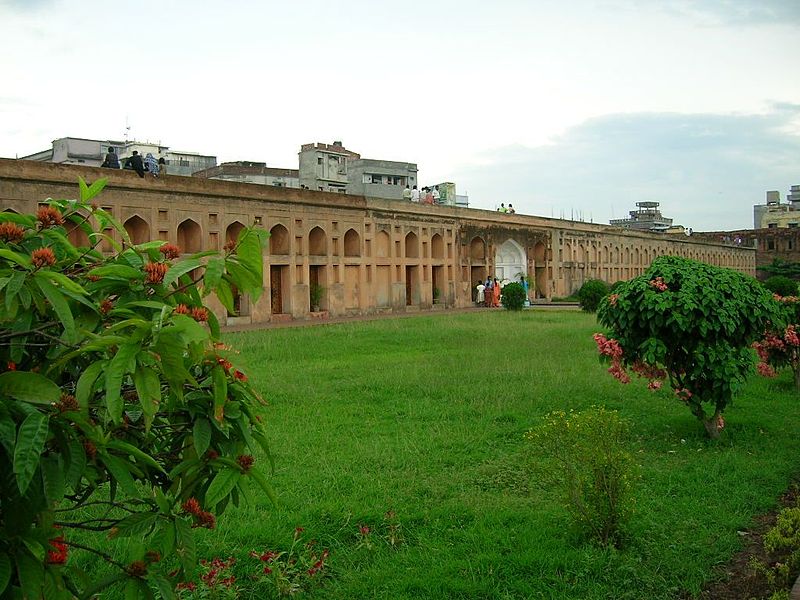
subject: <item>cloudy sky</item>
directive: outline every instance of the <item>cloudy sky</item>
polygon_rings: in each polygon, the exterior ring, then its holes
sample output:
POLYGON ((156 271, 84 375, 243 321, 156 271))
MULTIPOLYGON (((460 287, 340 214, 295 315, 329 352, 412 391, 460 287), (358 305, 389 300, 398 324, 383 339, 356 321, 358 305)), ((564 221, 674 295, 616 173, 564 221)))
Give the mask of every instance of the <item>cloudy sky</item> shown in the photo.
POLYGON ((277 167, 296 167, 298 147, 305 142, 339 140, 365 157, 418 163, 422 183, 453 181, 474 207, 487 208, 510 202, 522 213, 600 221, 625 215, 640 200, 659 201, 666 216, 697 230, 752 227, 752 206, 774 189, 785 195, 800 179, 800 1, 796 0, 597 0, 504 0, 306 1, 262 0, 119 2, 80 0, 0 0, 0 157, 20 156, 44 149, 58 136, 123 139, 127 122, 132 138, 161 142, 174 148, 216 155, 220 161, 255 160, 277 167))

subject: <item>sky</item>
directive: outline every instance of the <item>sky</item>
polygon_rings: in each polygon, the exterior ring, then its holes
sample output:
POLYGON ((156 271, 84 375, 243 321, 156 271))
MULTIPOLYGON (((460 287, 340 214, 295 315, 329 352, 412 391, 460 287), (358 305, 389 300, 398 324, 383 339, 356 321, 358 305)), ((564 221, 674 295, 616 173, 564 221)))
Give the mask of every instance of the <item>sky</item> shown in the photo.
POLYGON ((217 156, 219 161, 249 160, 295 169, 301 143, 339 141, 365 158, 416 162, 422 185, 452 181, 476 209, 512 203, 519 213, 603 222, 624 216, 640 201, 660 201, 663 214, 696 231, 752 228, 753 205, 764 202, 766 190, 779 190, 783 198, 800 180, 800 0, 570 0, 457 0, 224 1, 102 2, 91 0, 0 0, 0 156, 13 158, 46 149, 57 138, 123 139, 129 125, 129 138, 217 156))

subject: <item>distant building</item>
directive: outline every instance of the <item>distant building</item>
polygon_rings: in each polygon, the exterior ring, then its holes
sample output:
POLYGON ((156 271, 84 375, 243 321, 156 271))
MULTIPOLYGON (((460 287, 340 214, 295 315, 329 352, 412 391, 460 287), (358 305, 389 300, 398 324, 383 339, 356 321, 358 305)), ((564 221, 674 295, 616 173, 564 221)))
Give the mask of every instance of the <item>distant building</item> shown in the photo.
POLYGON ((754 205, 754 229, 779 228, 794 228, 800 226, 800 185, 792 185, 786 198, 788 203, 780 202, 780 191, 766 191, 766 204, 754 205))
POLYGON ((361 158, 360 154, 344 148, 341 141, 335 141, 331 144, 311 143, 302 145, 299 154, 299 178, 300 186, 313 190, 355 194, 378 198, 402 199, 402 192, 406 185, 413 186, 417 184, 417 164, 411 163, 361 158))
POLYGON ((98 140, 82 138, 67 137, 54 140, 51 148, 19 158, 26 160, 64 164, 78 164, 88 166, 101 166, 109 146, 113 147, 122 162, 136 150, 144 157, 149 151, 155 158, 165 158, 168 174, 189 176, 193 173, 217 165, 216 157, 192 152, 173 151, 167 146, 148 142, 109 140, 98 140))
POLYGON ((673 219, 663 217, 659 209, 660 204, 657 202, 648 202, 636 202, 637 210, 629 211, 629 217, 621 219, 614 219, 610 220, 610 224, 615 226, 642 231, 665 232, 672 227, 673 219))
POLYGON ((300 188, 299 175, 299 170, 295 169, 275 168, 267 167, 264 162, 237 161, 225 163, 193 173, 194 177, 223 180, 291 188, 300 188))

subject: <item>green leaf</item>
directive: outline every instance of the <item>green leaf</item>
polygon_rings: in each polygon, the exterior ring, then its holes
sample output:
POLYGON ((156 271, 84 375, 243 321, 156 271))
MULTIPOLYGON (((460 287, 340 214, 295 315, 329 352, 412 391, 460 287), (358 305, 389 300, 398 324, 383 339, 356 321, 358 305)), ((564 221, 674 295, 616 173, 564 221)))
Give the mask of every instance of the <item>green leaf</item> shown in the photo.
POLYGON ((214 417, 218 422, 222 422, 224 415, 224 407, 227 400, 227 376, 222 366, 218 364, 212 370, 212 377, 214 404, 214 417))
POLYGON ((65 477, 66 483, 71 489, 76 490, 80 481, 82 475, 86 467, 86 457, 85 450, 81 442, 74 438, 69 441, 69 463, 65 477))
POLYGON ((97 180, 88 187, 84 180, 80 176, 79 178, 80 198, 83 203, 87 202, 99 194, 107 184, 107 178, 102 178, 97 180))
POLYGON ((247 475, 256 481, 256 482, 262 489, 268 497, 274 506, 277 506, 277 498, 272 488, 261 471, 256 468, 251 468, 247 475))
POLYGON ((173 313, 172 318, 174 329, 182 334, 181 336, 185 343, 201 342, 208 339, 208 331, 195 320, 185 315, 173 313))
POLYGON ((239 234, 237 242, 236 251, 237 256, 244 266, 246 266, 259 280, 263 280, 263 263, 262 242, 257 232, 253 229, 249 228, 245 228, 239 234))
POLYGON ((19 400, 35 404, 44 404, 48 405, 60 401, 61 390, 53 381, 37 373, 22 371, 8 371, 0 375, 0 394, 6 395, 19 400))
POLYGON ((14 469, 20 494, 24 495, 32 479, 38 465, 48 433, 48 416, 34 410, 21 424, 17 436, 14 457, 14 469))
POLYGON ((75 396, 80 408, 85 412, 88 408, 89 404, 96 381, 108 364, 108 361, 99 361, 91 364, 80 376, 76 385, 76 391, 75 396))
POLYGON ((238 482, 241 477, 241 471, 236 469, 227 468, 218 472, 208 489, 205 496, 205 504, 209 507, 214 507, 222 500, 227 497, 238 482))
POLYGON ((175 519, 176 543, 176 553, 182 566, 185 576, 189 578, 192 574, 196 563, 196 553, 195 542, 190 522, 186 518, 179 517, 175 519))
POLYGON ((0 596, 5 591, 10 581, 12 571, 11 566, 11 562, 7 553, 3 551, 4 552, 0 552, 0 596))
POLYGON ((217 298, 230 314, 236 314, 232 290, 230 284, 226 279, 222 279, 218 284, 214 290, 216 294, 217 298))
POLYGON ((160 546, 163 556, 170 556, 175 551, 176 543, 176 528, 174 522, 168 522, 162 527, 160 536, 156 535, 155 539, 160 539, 160 546))
POLYGON ((49 279, 37 271, 34 275, 35 280, 39 288, 50 303, 56 313, 61 321, 64 328, 65 336, 66 341, 72 343, 77 341, 76 330, 72 313, 67 302, 62 294, 49 279))
POLYGON ((60 456, 56 454, 41 458, 41 469, 45 493, 48 502, 52 505, 62 500, 65 492, 65 482, 63 465, 60 456))
POLYGON ((146 534, 156 523, 159 517, 158 513, 148 512, 142 512, 129 515, 117 524, 117 531, 116 535, 120 537, 128 537, 137 534, 146 534))
POLYGON ((17 574, 22 592, 22 596, 23 600, 40 600, 42 596, 42 588, 44 576, 44 568, 43 563, 38 560, 25 550, 21 548, 17 550, 16 557, 17 574))
POLYGON ((162 600, 175 600, 177 597, 174 592, 172 583, 163 575, 159 573, 151 575, 150 579, 155 585, 158 591, 161 596, 162 600))
POLYGON ((193 425, 193 441, 198 457, 204 456, 210 444, 211 436, 211 426, 208 420, 203 418, 198 418, 193 425))
POLYGON ((225 262, 223 258, 219 257, 212 257, 207 262, 203 280, 204 289, 203 296, 207 295, 215 289, 221 280, 225 267, 225 262))
POLYGON ((36 276, 47 278, 59 286, 76 294, 87 295, 88 293, 83 287, 62 273, 55 271, 44 270, 42 271, 37 271, 36 276))
POLYGON ((32 265, 32 260, 28 257, 24 255, 17 253, 7 249, 0 249, 0 257, 11 261, 25 268, 30 268, 32 265))
POLYGON ((175 282, 183 275, 199 267, 203 266, 203 262, 200 258, 192 257, 181 260, 170 267, 165 276, 162 284, 166 287, 171 285, 175 282))
POLYGON ((109 472, 129 497, 138 497, 139 493, 132 476, 128 468, 127 462, 117 457, 111 455, 101 450, 102 460, 109 472))
POLYGON ((82 598, 85 600, 94 599, 102 591, 108 588, 116 583, 124 580, 128 578, 127 572, 120 573, 115 573, 103 579, 99 582, 84 590, 82 598))
POLYGON ((134 382, 142 409, 145 416, 145 424, 146 432, 149 432, 153 418, 157 411, 161 398, 160 380, 157 374, 151 369, 138 364, 133 376, 134 382))
POLYGON ((103 266, 93 269, 89 273, 90 276, 116 278, 116 279, 131 280, 143 279, 144 275, 143 271, 134 268, 126 265, 118 264, 103 266))
POLYGON ((130 456, 132 456, 139 462, 146 464, 163 473, 166 474, 162 466, 152 457, 140 449, 126 442, 119 440, 113 440, 107 443, 106 447, 123 452, 130 456))
POLYGON ((140 349, 139 344, 126 344, 121 346, 111 361, 106 372, 105 384, 107 409, 112 420, 116 425, 122 421, 123 403, 120 393, 123 377, 132 370, 132 363, 136 354, 140 349))

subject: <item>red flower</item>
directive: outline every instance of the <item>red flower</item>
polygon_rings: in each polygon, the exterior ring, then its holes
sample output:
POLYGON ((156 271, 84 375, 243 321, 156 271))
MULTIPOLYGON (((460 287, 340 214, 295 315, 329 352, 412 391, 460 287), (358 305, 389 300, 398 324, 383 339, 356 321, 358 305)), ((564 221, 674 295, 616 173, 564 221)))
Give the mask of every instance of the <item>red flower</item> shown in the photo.
POLYGON ((192 497, 185 501, 182 505, 182 509, 186 512, 193 515, 198 516, 202 513, 202 509, 199 503, 196 499, 192 497))
POLYGON ((212 449, 211 449, 207 451, 206 456, 208 460, 214 460, 218 458, 220 454, 216 451, 212 449))
POLYGON ((206 308, 202 307, 196 307, 191 309, 191 316, 195 321, 200 322, 206 322, 208 319, 208 313, 206 308))
POLYGON ((8 371, 15 371, 17 370, 17 366, 15 362, 11 361, 8 361, 6 366, 8 371))
POLYGON ((174 259, 180 257, 180 250, 178 246, 172 244, 166 243, 159 248, 160 252, 164 255, 166 259, 174 259))
POLYGON ((359 525, 359 531, 362 536, 367 536, 370 532, 370 528, 366 525, 359 525))
POLYGON ((53 549, 47 551, 47 563, 52 564, 60 564, 62 565, 66 563, 68 556, 68 547, 64 542, 64 536, 62 535, 48 541, 52 548, 53 549))
POLYGON ((63 217, 60 212, 60 211, 52 207, 41 207, 37 212, 37 219, 43 228, 46 228, 55 225, 62 225, 64 221, 63 217))
POLYGON ((197 585, 193 582, 181 582, 176 585, 176 590, 181 590, 185 589, 190 591, 194 591, 197 589, 197 585))
POLYGON ((255 460, 252 455, 239 455, 236 460, 243 472, 246 473, 250 471, 253 465, 255 460))
POLYGON ((217 360, 218 364, 219 364, 226 370, 224 371, 229 371, 232 367, 232 363, 226 359, 218 356, 217 360))
POLYGON ((84 449, 87 455, 90 459, 94 459, 96 455, 97 451, 96 446, 89 440, 84 440, 83 443, 84 449))
POLYGON ((234 378, 240 381, 245 382, 246 382, 248 378, 245 374, 238 370, 235 370, 233 374, 234 378))
POLYGON ((179 304, 174 308, 174 313, 177 314, 187 315, 191 314, 191 310, 187 305, 183 304, 179 304))
POLYGON ((147 574, 147 565, 142 561, 134 561, 129 564, 127 570, 130 575, 134 577, 142 577, 147 574))
POLYGON ((655 279, 649 282, 650 286, 660 291, 664 291, 668 290, 668 286, 664 281, 662 277, 656 277, 655 279))
POLYGON ((207 511, 203 511, 199 516, 198 514, 199 522, 194 526, 210 529, 214 529, 216 525, 216 521, 215 516, 211 513, 207 511))
POLYGON ((113 309, 113 302, 107 298, 101 302, 99 308, 101 314, 106 315, 113 309))
POLYGON ((68 394, 61 394, 59 402, 55 403, 55 407, 61 412, 78 411, 79 407, 77 402, 75 396, 68 394))
POLYGON ((16 243, 22 240, 24 236, 24 229, 20 226, 16 224, 7 222, 0 224, 0 239, 6 242, 16 243))
POLYGON ((34 266, 39 268, 46 266, 50 266, 56 263, 56 258, 51 248, 39 248, 41 249, 34 250, 31 255, 34 266))
POLYGON ((619 294, 612 294, 608 296, 608 301, 611 306, 616 306, 619 296, 619 294))
POLYGON ((156 284, 163 282, 166 273, 168 269, 168 265, 161 263, 148 263, 143 267, 146 274, 146 283, 156 284))

